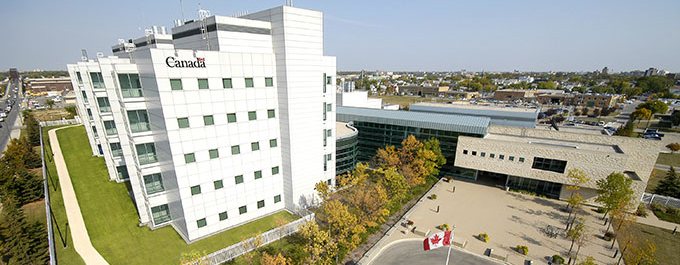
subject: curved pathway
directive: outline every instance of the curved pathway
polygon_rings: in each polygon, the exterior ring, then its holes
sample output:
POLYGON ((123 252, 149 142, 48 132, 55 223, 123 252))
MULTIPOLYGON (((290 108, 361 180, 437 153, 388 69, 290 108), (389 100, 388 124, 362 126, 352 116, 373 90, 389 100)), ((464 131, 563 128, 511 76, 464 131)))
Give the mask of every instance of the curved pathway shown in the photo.
MULTIPOLYGON (((373 265, 401 265, 424 264, 445 264, 448 250, 448 247, 442 247, 424 252, 422 240, 407 240, 393 243, 387 246, 380 253, 370 264, 373 265)), ((503 263, 491 260, 490 258, 470 253, 453 247, 451 250, 449 265, 498 265, 503 263)))
POLYGON ((65 209, 72 237, 73 244, 76 251, 79 254, 86 264, 109 264, 93 246, 90 240, 78 203, 76 196, 58 140, 56 133, 57 130, 68 128, 73 126, 59 128, 53 129, 48 132, 59 180, 61 190, 63 197, 65 209))

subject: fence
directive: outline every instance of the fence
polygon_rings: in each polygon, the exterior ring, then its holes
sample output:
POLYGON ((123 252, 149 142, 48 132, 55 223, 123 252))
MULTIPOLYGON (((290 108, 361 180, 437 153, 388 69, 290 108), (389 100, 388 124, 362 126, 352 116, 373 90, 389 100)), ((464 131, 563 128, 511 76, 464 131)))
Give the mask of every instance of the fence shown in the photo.
POLYGON ((45 160, 45 154, 46 150, 44 149, 42 133, 42 126, 39 130, 40 138, 41 155, 42 163, 43 185, 45 201, 48 238, 49 264, 52 265, 56 265, 57 263, 53 229, 52 222, 53 217, 52 216, 51 207, 50 192, 48 184, 48 173, 45 160))
POLYGON ((193 263, 195 265, 201 264, 202 265, 210 265, 221 264, 253 250, 254 250, 253 241, 260 239, 261 243, 258 247, 266 245, 279 239, 299 231, 302 225, 314 220, 314 214, 312 213, 285 225, 268 231, 264 233, 258 238, 251 238, 247 240, 230 246, 212 253, 193 263))
POLYGON ((67 119, 69 120, 64 120, 48 121, 44 121, 40 122, 40 125, 44 127, 54 126, 65 125, 78 124, 81 122, 76 119, 67 119))
POLYGON ((654 202, 659 203, 666 206, 672 206, 678 208, 680 208, 680 199, 675 198, 671 197, 654 194, 646 193, 644 193, 641 199, 641 202, 646 204, 650 204, 654 202))

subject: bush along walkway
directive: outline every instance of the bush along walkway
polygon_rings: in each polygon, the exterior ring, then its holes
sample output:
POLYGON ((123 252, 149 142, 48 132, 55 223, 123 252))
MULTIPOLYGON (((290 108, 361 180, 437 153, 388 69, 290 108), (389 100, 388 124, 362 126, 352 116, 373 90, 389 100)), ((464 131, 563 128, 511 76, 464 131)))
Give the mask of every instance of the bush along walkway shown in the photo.
POLYGON ((60 187, 62 191, 65 208, 75 250, 82 258, 86 264, 109 264, 93 246, 90 240, 76 196, 56 134, 56 131, 67 127, 63 127, 56 129, 50 130, 49 135, 54 155, 54 159, 59 179, 60 187))

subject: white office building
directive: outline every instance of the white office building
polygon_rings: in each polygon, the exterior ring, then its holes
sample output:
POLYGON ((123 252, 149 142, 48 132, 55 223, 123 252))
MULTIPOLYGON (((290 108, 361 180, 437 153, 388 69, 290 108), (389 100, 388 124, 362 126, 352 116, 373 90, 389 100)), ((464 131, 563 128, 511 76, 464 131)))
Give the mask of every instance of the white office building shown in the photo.
POLYGON ((148 31, 144 37, 119 43, 112 47, 113 55, 67 65, 77 97, 78 110, 87 131, 93 154, 104 157, 111 181, 128 181, 141 223, 153 229, 171 224, 188 243, 256 219, 284 210, 296 212, 315 202, 314 184, 322 181, 332 183, 335 175, 335 85, 336 59, 323 55, 323 17, 321 12, 283 6, 237 17, 201 15, 201 19, 183 22, 168 34, 163 27, 148 31))

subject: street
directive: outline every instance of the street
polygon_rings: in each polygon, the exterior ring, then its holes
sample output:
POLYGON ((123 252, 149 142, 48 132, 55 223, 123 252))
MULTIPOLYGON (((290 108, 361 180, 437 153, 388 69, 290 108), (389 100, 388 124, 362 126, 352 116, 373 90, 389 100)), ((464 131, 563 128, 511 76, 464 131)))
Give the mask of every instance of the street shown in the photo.
MULTIPOLYGON (((7 88, 6 95, 0 99, 0 111, 5 111, 8 105, 14 101, 14 103, 11 110, 0 124, 1 128, 0 129, 0 151, 4 151, 9 140, 12 136, 12 130, 15 129, 15 124, 17 121, 17 117, 20 115, 21 109, 20 105, 23 98, 20 96, 21 84, 19 81, 13 81, 8 84, 7 88)), ((19 136, 17 134, 15 137, 19 136)), ((0 158, 2 155, 0 153, 0 158)))

